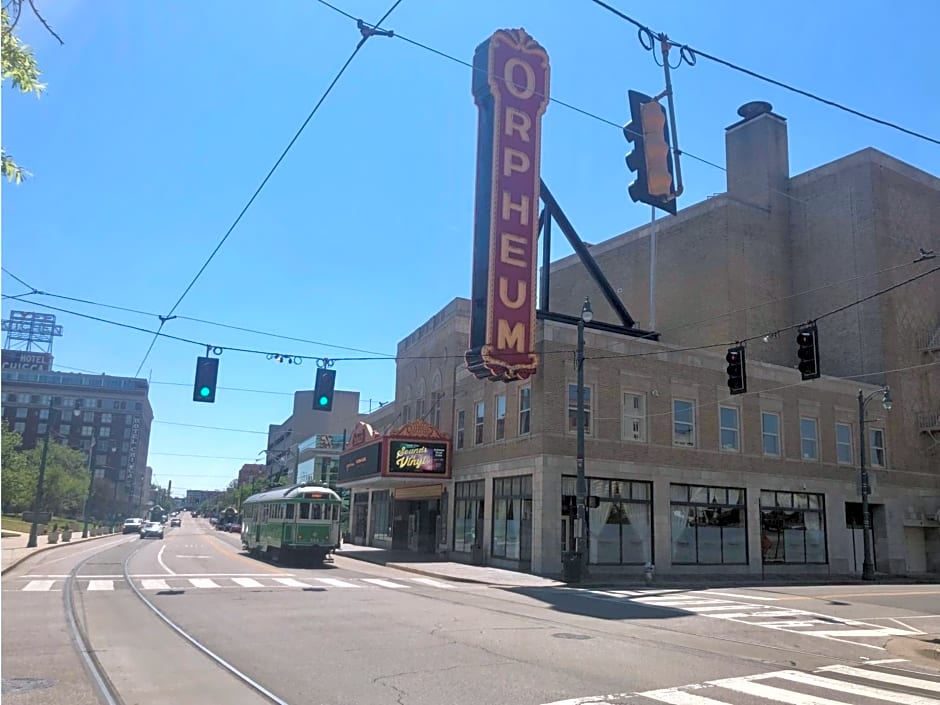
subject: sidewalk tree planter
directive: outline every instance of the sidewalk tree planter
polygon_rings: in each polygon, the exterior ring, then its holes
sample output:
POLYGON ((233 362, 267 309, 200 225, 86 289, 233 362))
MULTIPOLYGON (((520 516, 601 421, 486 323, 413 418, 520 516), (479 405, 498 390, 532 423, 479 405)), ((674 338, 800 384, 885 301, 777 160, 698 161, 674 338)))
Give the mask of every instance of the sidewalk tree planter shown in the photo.
POLYGON ((66 526, 66 527, 62 532, 62 540, 66 542, 70 541, 72 536, 72 530, 70 526, 66 526))
POLYGON ((54 529, 47 534, 47 540, 49 544, 53 544, 58 543, 60 533, 54 529))

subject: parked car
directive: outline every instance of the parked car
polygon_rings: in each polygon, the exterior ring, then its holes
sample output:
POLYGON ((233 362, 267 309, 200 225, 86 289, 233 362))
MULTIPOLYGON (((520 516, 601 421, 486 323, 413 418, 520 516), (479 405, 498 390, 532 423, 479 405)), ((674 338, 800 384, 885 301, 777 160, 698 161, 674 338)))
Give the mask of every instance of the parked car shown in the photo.
POLYGON ((124 520, 123 530, 123 534, 136 533, 140 531, 143 525, 143 518, 128 518, 124 520))
POLYGON ((162 524, 158 522, 148 522, 141 527, 140 532, 140 539, 151 538, 164 539, 164 528, 162 524))
POLYGON ((178 517, 173 517, 170 521, 170 526, 173 527, 181 527, 181 519, 178 517))

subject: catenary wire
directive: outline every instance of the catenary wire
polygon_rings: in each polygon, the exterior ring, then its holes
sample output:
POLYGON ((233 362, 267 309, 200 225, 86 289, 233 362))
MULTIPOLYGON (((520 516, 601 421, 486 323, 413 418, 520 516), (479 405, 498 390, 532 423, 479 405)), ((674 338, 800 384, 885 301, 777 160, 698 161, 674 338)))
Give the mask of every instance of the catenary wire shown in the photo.
MULTIPOLYGON (((137 377, 146 362, 167 320, 171 317, 222 247, 266 185, 325 101, 344 73, 372 34, 363 32, 361 38, 349 56, 282 152, 230 226, 208 257, 173 305, 166 317, 161 318, 157 331, 135 374, 137 377)), ((377 28, 398 6, 403 0, 397 0, 374 27, 377 28)))
POLYGON ((893 129, 936 145, 940 145, 940 140, 930 136, 902 126, 896 123, 879 118, 775 79, 698 49, 670 40, 664 35, 654 32, 647 26, 610 5, 602 0, 590 0, 590 1, 638 28, 639 31, 651 37, 662 38, 671 46, 690 53, 694 56, 700 56, 731 69, 768 83, 861 118, 868 121, 893 129))

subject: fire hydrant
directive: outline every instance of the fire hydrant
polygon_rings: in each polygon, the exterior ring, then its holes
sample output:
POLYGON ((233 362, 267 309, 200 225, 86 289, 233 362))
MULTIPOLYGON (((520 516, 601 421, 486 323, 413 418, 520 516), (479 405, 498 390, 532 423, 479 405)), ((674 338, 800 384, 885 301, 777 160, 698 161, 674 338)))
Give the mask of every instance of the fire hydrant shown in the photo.
POLYGON ((654 574, 654 566, 651 562, 647 562, 644 567, 644 578, 647 585, 651 584, 653 582, 654 574))

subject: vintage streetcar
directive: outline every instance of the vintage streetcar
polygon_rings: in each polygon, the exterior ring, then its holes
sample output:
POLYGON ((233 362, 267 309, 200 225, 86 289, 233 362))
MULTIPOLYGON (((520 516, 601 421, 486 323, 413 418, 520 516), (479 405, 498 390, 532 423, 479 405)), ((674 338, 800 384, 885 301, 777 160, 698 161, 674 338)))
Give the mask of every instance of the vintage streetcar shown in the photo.
POLYGON ((306 564, 319 565, 340 545, 340 521, 342 500, 333 489, 314 485, 297 485, 277 489, 250 496, 242 503, 242 546, 256 556, 261 556, 276 562, 297 562, 306 564))

